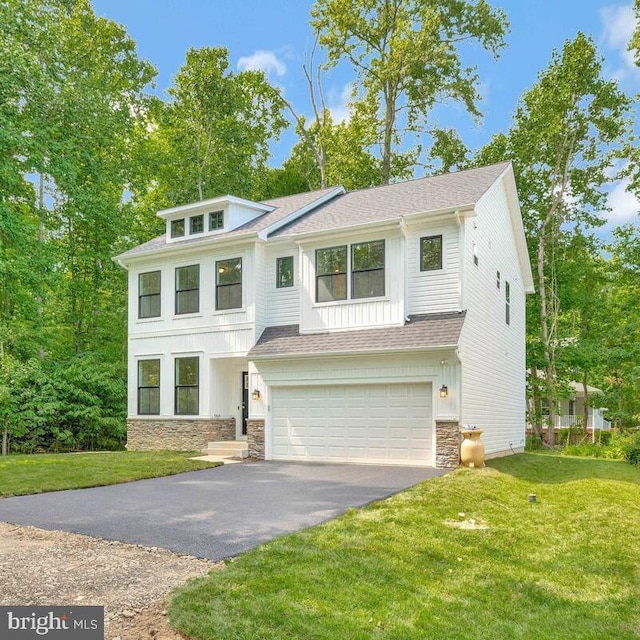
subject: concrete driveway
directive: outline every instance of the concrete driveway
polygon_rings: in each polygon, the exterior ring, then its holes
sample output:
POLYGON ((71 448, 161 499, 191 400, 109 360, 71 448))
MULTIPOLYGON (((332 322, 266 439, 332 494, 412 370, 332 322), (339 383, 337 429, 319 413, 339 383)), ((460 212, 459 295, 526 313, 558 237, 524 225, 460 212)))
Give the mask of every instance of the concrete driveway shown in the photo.
POLYGON ((111 486, 0 499, 0 521, 65 531, 147 546, 162 547, 180 553, 217 560, 233 556, 281 535, 312 526, 335 517, 349 509, 390 496, 421 481, 445 472, 428 468, 271 462, 259 462, 229 465, 201 471, 111 486))

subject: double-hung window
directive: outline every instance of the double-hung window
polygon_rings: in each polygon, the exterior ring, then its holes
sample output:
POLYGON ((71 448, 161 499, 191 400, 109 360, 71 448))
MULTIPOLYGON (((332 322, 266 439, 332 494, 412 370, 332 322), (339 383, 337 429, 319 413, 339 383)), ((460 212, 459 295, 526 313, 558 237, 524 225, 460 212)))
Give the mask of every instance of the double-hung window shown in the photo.
POLYGON ((199 265, 190 265, 192 266, 178 267, 175 271, 175 311, 176 315, 182 314, 195 313, 199 312, 199 265))
POLYGON ((242 308, 242 259, 240 258, 216 261, 216 310, 225 310, 242 308))
POLYGON ((316 302, 324 302, 347 299, 347 246, 334 247, 316 250, 316 302))
POLYGON ((161 271, 153 271, 139 274, 138 281, 138 292, 139 296, 138 315, 140 319, 159 317, 161 314, 161 271))
POLYGON ((355 244, 351 245, 351 260, 352 276, 351 296, 353 299, 385 296, 385 245, 384 240, 355 244))
POLYGON ((505 281, 505 321, 507 325, 510 325, 510 283, 507 281, 505 281))
POLYGON ((197 415, 199 412, 199 357, 184 357, 175 359, 175 415, 197 415))
POLYGON ((350 299, 358 299, 385 296, 385 244, 384 240, 374 241, 316 250, 316 302, 325 302, 350 299))
POLYGON ((142 360, 138 361, 138 404, 137 411, 139 415, 160 415, 160 359, 154 359, 152 360, 142 360))

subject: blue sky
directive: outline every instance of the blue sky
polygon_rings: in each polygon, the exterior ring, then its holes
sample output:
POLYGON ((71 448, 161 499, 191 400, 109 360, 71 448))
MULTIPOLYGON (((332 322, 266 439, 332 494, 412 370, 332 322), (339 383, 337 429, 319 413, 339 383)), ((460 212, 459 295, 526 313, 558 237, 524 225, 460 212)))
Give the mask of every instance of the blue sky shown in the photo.
MULTIPOLYGON (((158 70, 155 92, 163 96, 183 62, 188 47, 225 46, 229 51, 233 68, 262 68, 273 83, 280 86, 299 112, 309 113, 308 96, 301 65, 313 46, 313 36, 308 22, 312 0, 127 0, 93 0, 96 13, 122 24, 137 44, 139 55, 153 63, 158 70)), ((605 60, 605 74, 619 80, 621 87, 632 94, 640 93, 640 69, 634 66, 631 54, 625 50, 635 23, 629 0, 493 0, 491 4, 505 9, 511 25, 508 43, 497 62, 480 49, 469 51, 467 62, 478 66, 481 82, 483 122, 476 124, 455 106, 438 110, 439 124, 455 126, 468 146, 475 148, 487 142, 494 133, 508 128, 511 116, 520 95, 535 82, 538 73, 548 65, 553 49, 561 49, 564 42, 581 31, 592 36, 605 60)), ((325 78, 324 87, 328 103, 337 118, 344 114, 349 83, 353 79, 347 67, 334 70, 325 78)), ((634 219, 640 208, 640 204, 624 190, 624 185, 618 185, 611 193, 611 225, 634 219)), ((273 164, 278 165, 286 156, 295 138, 290 133, 273 150, 273 164)))

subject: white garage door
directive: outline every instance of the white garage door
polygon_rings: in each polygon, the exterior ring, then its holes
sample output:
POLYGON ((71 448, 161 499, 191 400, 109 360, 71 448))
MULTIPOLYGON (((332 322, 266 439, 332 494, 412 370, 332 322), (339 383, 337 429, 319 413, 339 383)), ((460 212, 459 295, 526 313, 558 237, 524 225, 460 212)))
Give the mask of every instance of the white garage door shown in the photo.
POLYGON ((428 465, 432 463, 431 384, 396 384, 288 387, 274 387, 271 391, 272 457, 277 460, 291 460, 428 465))

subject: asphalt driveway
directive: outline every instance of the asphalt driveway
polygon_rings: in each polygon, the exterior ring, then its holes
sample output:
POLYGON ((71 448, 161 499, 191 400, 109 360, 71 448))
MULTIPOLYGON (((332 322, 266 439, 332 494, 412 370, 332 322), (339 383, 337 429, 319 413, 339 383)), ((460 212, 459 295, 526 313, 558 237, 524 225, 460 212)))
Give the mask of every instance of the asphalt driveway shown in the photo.
POLYGON ((424 468, 358 465, 308 464, 277 462, 258 462, 228 465, 205 470, 111 486, 0 499, 0 521, 65 531, 147 546, 162 547, 180 553, 217 560, 233 556, 281 535, 312 526, 333 518, 351 508, 390 496, 423 480, 444 473, 440 470, 424 468))

